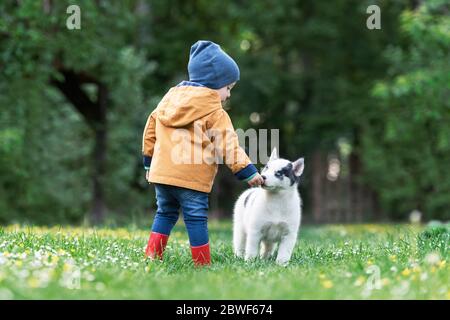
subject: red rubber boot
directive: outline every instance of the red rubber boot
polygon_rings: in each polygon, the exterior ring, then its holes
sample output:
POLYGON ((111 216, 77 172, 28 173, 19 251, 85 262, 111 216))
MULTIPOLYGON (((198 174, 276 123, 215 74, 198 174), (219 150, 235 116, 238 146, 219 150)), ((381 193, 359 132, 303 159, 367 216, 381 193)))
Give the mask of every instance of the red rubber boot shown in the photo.
POLYGON ((162 259, 163 253, 167 244, 169 236, 155 232, 151 232, 151 233, 147 246, 145 253, 146 256, 154 260, 157 256, 161 261, 162 259))
POLYGON ((210 251, 210 247, 208 242, 207 244, 199 246, 191 246, 192 260, 193 258, 194 263, 196 266, 209 265, 211 264, 210 251))

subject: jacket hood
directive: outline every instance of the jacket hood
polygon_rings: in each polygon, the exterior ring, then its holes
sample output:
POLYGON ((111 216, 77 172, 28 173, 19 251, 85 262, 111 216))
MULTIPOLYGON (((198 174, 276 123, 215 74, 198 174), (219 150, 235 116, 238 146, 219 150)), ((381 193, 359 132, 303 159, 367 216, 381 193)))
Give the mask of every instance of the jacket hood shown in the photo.
POLYGON ((172 87, 161 101, 158 107, 158 118, 163 125, 169 127, 183 127, 205 116, 222 108, 219 94, 214 90, 204 87, 186 86, 172 87))

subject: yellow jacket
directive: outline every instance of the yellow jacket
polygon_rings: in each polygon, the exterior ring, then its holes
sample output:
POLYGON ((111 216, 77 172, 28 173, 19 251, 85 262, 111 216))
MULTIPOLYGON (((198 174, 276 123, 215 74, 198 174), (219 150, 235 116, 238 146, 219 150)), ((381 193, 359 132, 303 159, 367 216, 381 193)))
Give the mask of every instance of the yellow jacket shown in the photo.
POLYGON ((144 158, 144 166, 150 170, 149 175, 150 182, 177 186, 209 193, 211 190, 218 167, 218 163, 225 163, 237 177, 238 179, 247 181, 255 175, 257 170, 243 150, 239 145, 238 138, 228 114, 222 107, 219 94, 214 90, 202 86, 181 85, 171 88, 148 118, 143 135, 142 151, 144 158))

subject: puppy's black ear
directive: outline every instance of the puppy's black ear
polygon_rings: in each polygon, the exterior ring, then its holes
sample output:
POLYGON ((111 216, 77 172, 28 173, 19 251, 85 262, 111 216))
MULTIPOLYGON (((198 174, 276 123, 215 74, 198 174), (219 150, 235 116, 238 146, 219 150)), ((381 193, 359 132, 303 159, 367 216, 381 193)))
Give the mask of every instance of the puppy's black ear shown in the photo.
POLYGON ((304 158, 301 158, 292 163, 293 165, 293 173, 294 171, 295 176, 299 177, 303 173, 304 167, 304 158))

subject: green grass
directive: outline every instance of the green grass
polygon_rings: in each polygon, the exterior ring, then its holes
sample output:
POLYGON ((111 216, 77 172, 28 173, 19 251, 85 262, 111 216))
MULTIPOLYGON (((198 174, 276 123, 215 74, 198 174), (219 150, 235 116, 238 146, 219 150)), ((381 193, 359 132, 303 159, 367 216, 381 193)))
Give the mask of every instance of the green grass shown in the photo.
POLYGON ((302 227, 291 262, 287 267, 277 266, 274 261, 260 261, 246 262, 233 256, 231 242, 231 223, 211 222, 210 233, 213 264, 207 268, 194 268, 191 261, 187 237, 183 226, 177 226, 170 238, 164 261, 148 262, 142 257, 148 236, 148 231, 131 227, 119 229, 98 229, 63 227, 42 228, 13 225, 0 228, 0 299, 346 299, 450 299, 448 249, 450 237, 449 226, 428 228, 405 225, 335 225, 316 227, 302 227))

